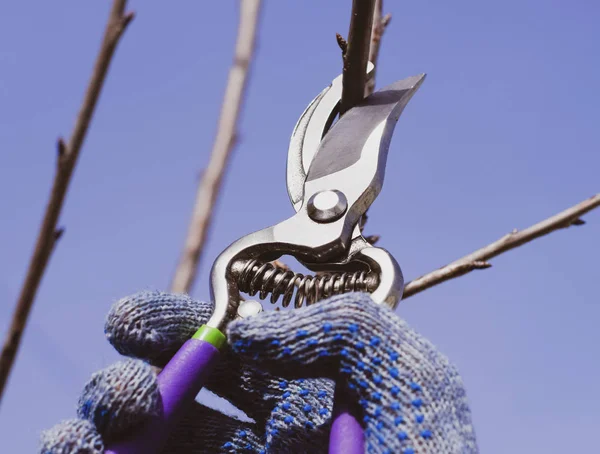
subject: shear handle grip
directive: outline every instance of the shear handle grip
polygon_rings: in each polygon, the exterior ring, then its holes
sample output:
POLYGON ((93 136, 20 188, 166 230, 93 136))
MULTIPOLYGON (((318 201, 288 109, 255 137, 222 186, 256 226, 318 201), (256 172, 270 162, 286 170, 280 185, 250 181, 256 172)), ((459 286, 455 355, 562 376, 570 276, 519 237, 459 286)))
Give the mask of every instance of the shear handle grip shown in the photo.
POLYGON ((364 430, 357 417, 355 409, 353 409, 345 395, 337 389, 334 396, 333 417, 329 442, 329 454, 364 454, 364 430))
POLYGON ((161 414, 151 419, 140 431, 135 432, 132 436, 110 446, 105 450, 105 454, 156 454, 162 452, 170 433, 185 411, 201 389, 216 363, 219 357, 219 350, 209 342, 197 339, 190 339, 183 345, 158 376, 157 380, 163 408, 161 414))

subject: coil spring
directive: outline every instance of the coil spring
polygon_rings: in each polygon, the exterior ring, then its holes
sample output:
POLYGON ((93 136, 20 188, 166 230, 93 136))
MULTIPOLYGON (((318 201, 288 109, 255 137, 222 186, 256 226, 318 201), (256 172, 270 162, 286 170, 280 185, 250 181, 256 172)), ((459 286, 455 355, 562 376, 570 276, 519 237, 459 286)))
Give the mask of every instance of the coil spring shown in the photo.
POLYGON ((295 295, 294 307, 302 307, 304 303, 310 305, 329 296, 356 291, 374 291, 378 285, 378 277, 376 273, 361 271, 351 272, 341 272, 313 275, 304 275, 276 266, 269 262, 264 263, 257 260, 249 260, 244 263, 238 279, 238 286, 239 290, 253 296, 259 293, 259 298, 264 301, 270 293, 270 303, 275 304, 283 294, 282 307, 288 307, 295 295))

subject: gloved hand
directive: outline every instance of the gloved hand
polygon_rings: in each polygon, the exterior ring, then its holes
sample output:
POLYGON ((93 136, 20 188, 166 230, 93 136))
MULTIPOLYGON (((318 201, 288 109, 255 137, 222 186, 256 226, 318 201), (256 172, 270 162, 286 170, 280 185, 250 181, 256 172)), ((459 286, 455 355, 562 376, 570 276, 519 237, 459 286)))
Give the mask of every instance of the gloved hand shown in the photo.
MULTIPOLYGON (((367 294, 340 295, 310 307, 287 312, 269 312, 230 324, 227 333, 231 348, 226 351, 207 388, 230 401, 256 422, 244 423, 198 404, 192 407, 169 441, 166 452, 327 452, 334 379, 360 407, 365 427, 366 450, 379 453, 476 453, 477 449, 463 386, 457 372, 434 347, 415 333, 389 309, 375 305, 367 294)), ((64 422, 43 434, 41 452, 45 454, 103 453, 104 445, 142 423, 160 408, 154 371, 141 360, 127 360, 94 374, 80 398, 77 419, 64 422)), ((195 302, 187 296, 145 292, 117 302, 108 316, 105 331, 110 342, 122 354, 143 359, 154 365, 162 365, 208 319, 212 309, 211 304, 195 302)))

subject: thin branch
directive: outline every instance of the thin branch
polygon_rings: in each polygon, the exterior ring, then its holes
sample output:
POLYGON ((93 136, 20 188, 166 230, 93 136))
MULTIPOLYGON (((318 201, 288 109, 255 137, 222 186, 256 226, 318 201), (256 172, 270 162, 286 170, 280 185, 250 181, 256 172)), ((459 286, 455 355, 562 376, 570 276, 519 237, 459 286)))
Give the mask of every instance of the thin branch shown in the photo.
POLYGON ((201 252, 206 241, 214 208, 228 161, 235 144, 237 125, 245 94, 250 65, 253 57, 257 31, 261 0, 242 0, 234 61, 230 71, 222 107, 216 136, 208 165, 204 172, 198 188, 195 204, 184 247, 171 284, 171 290, 178 293, 189 292, 193 285, 197 272, 201 252))
POLYGON ((518 247, 535 239, 546 235, 556 230, 584 224, 580 217, 586 213, 600 206, 600 193, 560 213, 521 231, 516 230, 504 236, 495 242, 441 268, 418 278, 406 284, 403 297, 405 299, 434 286, 451 279, 456 278, 477 269, 484 269, 492 266, 486 261, 505 252, 518 247))
POLYGON ((377 68, 377 63, 383 34, 387 26, 391 20, 391 14, 387 14, 382 17, 383 5, 383 0, 376 0, 373 19, 369 52, 369 60, 375 67, 371 78, 367 80, 365 90, 365 96, 367 96, 374 92, 375 86, 375 79, 377 68))
POLYGON ((341 102, 340 107, 340 116, 357 104, 364 98, 366 82, 366 70, 369 57, 375 0, 353 0, 351 18, 346 50, 343 56, 343 85, 341 102))
MULTIPOLYGON (((340 110, 340 116, 374 91, 375 83, 375 72, 368 81, 365 74, 368 61, 376 65, 383 30, 381 17, 383 0, 364 1, 354 0, 352 10, 348 42, 338 33, 336 33, 336 40, 342 52, 343 68, 343 86, 340 110)), ((378 235, 367 237, 368 242, 373 239, 378 240, 378 235)))
MULTIPOLYGON (((383 0, 376 0, 374 10, 369 53, 369 61, 374 65, 374 69, 370 78, 366 81, 365 90, 365 97, 368 96, 374 92, 376 84, 376 75, 378 64, 379 51, 384 31, 391 20, 391 14, 388 14, 382 17, 383 5, 383 0)), ((380 239, 380 235, 371 235, 365 237, 366 241, 372 245, 376 244, 380 239)), ((366 223, 366 212, 363 218, 366 223)))
POLYGON ((133 13, 125 13, 126 0, 114 0, 106 27, 103 40, 73 131, 68 144, 59 138, 57 146, 57 165, 50 196, 39 232, 35 247, 16 306, 9 331, 0 356, 0 400, 1 400, 6 383, 14 362, 33 302, 53 250, 64 230, 56 228, 76 163, 87 132, 107 73, 115 50, 120 39, 127 26, 134 17, 133 13))

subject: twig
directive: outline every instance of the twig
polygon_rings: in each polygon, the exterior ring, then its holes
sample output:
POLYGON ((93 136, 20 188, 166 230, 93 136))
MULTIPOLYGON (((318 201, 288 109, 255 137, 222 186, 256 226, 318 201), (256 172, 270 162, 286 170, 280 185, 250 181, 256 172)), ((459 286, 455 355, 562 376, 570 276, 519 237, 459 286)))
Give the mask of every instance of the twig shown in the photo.
POLYGON ((242 0, 234 61, 230 71, 222 107, 216 136, 208 165, 199 184, 195 204, 184 247, 171 284, 171 290, 178 293, 189 292, 193 285, 197 272, 201 252, 206 240, 211 221, 213 209, 220 189, 223 176, 231 153, 235 144, 237 124, 245 94, 250 65, 253 57, 258 24, 261 0, 242 0))
POLYGON ((126 0, 114 0, 106 27, 103 40, 84 99, 68 144, 64 142, 62 138, 57 141, 57 165, 50 195, 35 247, 17 303, 9 331, 0 356, 0 401, 17 353, 25 326, 38 289, 52 252, 64 230, 57 228, 57 223, 78 157, 87 132, 116 47, 124 31, 133 18, 133 13, 125 13, 126 0))
MULTIPOLYGON (((381 38, 384 28, 381 17, 383 0, 364 1, 354 0, 352 10, 348 42, 338 33, 336 33, 336 40, 342 52, 343 66, 343 86, 340 110, 340 116, 374 91, 375 83, 375 73, 367 82, 366 75, 367 62, 370 61, 376 65, 381 38)), ((367 238, 368 243, 373 239, 378 240, 379 236, 375 235, 367 238)))
POLYGON ((580 217, 600 205, 600 193, 560 213, 521 231, 515 230, 489 245, 470 254, 443 267, 420 277, 406 284, 404 291, 403 298, 407 298, 443 282, 466 274, 476 269, 484 269, 492 266, 486 261, 507 251, 518 247, 535 239, 546 235, 556 230, 584 224, 580 217))
MULTIPOLYGON (((369 53, 369 61, 374 64, 374 69, 370 78, 366 81, 365 90, 365 97, 368 96, 374 92, 376 83, 376 71, 377 71, 379 51, 383 34, 387 26, 391 20, 391 14, 388 14, 382 17, 383 5, 383 0, 376 0, 375 2, 370 44, 369 53)), ((366 241, 372 245, 376 244, 380 239, 380 235, 371 235, 365 237, 366 241)), ((366 212, 364 218, 366 223, 366 212)))
MULTIPOLYGON (((369 57, 375 0, 353 0, 351 18, 346 50, 342 49, 343 53, 343 85, 341 102, 340 107, 340 116, 364 99, 366 82, 366 70, 369 57)), ((341 41, 338 37, 338 43, 341 41)))
POLYGON ((375 4, 372 28, 369 52, 369 60, 375 67, 371 78, 367 79, 365 90, 365 96, 367 96, 374 92, 375 86, 375 77, 377 69, 377 63, 381 41, 384 32, 391 19, 391 14, 387 14, 382 17, 383 5, 383 0, 376 0, 375 4))

